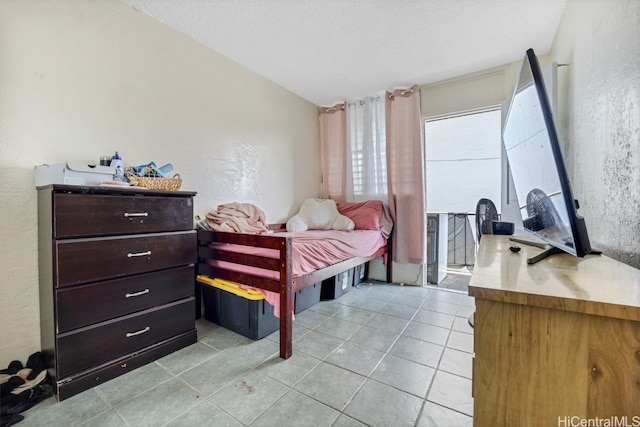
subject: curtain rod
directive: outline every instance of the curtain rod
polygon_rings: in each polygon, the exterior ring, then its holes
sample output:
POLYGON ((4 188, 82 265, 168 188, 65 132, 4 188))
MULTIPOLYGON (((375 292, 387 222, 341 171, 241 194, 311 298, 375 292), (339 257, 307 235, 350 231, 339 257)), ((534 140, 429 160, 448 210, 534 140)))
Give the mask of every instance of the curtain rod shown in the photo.
POLYGON ((387 95, 389 99, 393 99, 396 95, 401 96, 407 96, 412 94, 416 91, 417 85, 413 85, 411 88, 407 89, 397 89, 391 92, 387 92, 387 95))
POLYGON ((321 107, 320 110, 321 113, 330 113, 328 114, 334 113, 338 111, 338 109, 343 110, 345 109, 345 105, 344 103, 342 104, 337 104, 336 106, 330 107, 321 107))

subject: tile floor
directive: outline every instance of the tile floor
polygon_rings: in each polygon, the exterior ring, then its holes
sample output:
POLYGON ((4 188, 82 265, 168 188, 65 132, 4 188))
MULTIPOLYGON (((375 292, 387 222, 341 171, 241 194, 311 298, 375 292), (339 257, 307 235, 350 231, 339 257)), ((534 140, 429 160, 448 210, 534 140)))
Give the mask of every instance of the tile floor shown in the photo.
POLYGON ((20 426, 238 426, 467 426, 472 426, 471 374, 473 343, 473 331, 466 319, 475 309, 473 298, 456 291, 373 283, 362 283, 336 300, 324 301, 297 315, 294 324, 294 354, 288 361, 278 357, 278 332, 258 341, 253 341, 203 319, 197 321, 199 341, 195 344, 62 402, 51 398, 26 411, 20 426))

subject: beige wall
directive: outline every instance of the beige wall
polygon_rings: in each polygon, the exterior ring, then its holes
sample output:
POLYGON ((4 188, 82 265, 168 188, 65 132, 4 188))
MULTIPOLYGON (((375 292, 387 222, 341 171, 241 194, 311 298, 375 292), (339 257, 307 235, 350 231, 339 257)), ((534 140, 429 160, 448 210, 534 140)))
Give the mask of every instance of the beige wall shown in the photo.
POLYGON ((126 165, 139 164, 154 160, 158 165, 171 162, 184 181, 182 189, 197 191, 195 213, 204 213, 227 201, 253 202, 264 210, 270 223, 286 220, 305 198, 320 195, 319 132, 316 107, 276 85, 115 0, 85 1, 38 1, 0 0, 0 333, 0 367, 15 359, 23 360, 40 348, 37 261, 36 191, 33 182, 33 165, 66 161, 97 162, 100 156, 120 151, 126 165))
POLYGON ((421 86, 421 111, 424 118, 431 118, 484 109, 488 107, 499 106, 512 94, 514 77, 511 70, 516 67, 511 64, 489 70, 458 77, 427 85, 421 86))

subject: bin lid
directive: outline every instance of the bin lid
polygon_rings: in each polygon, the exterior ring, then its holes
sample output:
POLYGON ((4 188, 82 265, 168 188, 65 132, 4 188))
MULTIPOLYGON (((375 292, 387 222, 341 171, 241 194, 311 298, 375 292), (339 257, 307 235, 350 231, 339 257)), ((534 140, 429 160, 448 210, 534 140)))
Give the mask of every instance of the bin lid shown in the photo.
POLYGON ((203 284, 221 289, 234 294, 250 300, 260 300, 264 299, 264 294, 258 290, 249 288, 243 289, 239 284, 221 279, 217 278, 212 278, 205 275, 197 275, 196 280, 203 284))

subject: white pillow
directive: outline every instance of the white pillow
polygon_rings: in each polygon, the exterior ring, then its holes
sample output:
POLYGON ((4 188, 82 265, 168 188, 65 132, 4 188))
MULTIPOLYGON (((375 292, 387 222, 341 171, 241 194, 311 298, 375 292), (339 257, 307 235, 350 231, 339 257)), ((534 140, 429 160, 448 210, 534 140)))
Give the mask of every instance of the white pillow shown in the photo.
POLYGON ((306 220, 300 215, 296 214, 287 221, 286 228, 288 232, 294 232, 307 231, 308 227, 306 220))
POLYGON ((335 201, 330 199, 308 199, 303 202, 298 213, 289 219, 286 226, 288 232, 293 232, 304 231, 308 229, 315 230, 326 230, 330 229, 337 230, 345 230, 349 231, 355 229, 355 223, 350 218, 339 213, 335 201))

